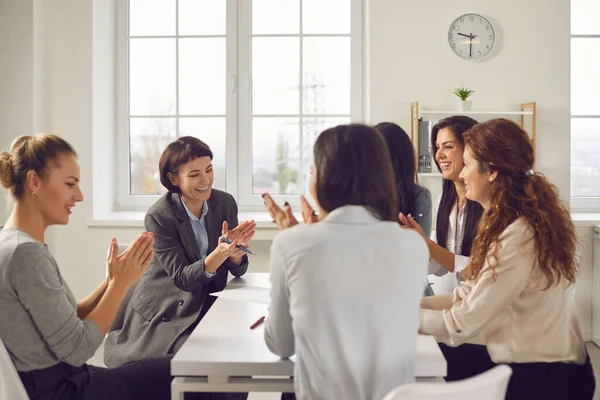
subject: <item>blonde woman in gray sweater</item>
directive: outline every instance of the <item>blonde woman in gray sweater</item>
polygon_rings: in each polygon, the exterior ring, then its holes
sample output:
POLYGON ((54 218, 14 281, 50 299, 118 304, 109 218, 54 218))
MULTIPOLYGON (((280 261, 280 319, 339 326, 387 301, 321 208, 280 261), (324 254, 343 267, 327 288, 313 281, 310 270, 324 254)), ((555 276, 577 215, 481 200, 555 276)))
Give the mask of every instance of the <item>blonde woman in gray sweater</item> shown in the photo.
POLYGON ((75 151, 66 141, 54 135, 41 134, 36 136, 22 136, 14 141, 10 152, 0 153, 0 182, 9 190, 12 203, 12 213, 0 232, 0 321, 0 337, 6 346, 30 398, 38 400, 65 399, 168 399, 170 382, 169 358, 153 359, 110 370, 85 364, 101 344, 106 333, 126 292, 139 277, 153 257, 153 236, 148 233, 141 233, 122 254, 118 254, 116 240, 112 239, 108 259, 108 276, 89 296, 77 302, 62 276, 56 262, 44 242, 46 229, 52 225, 67 225, 73 207, 84 199, 79 186, 80 172, 75 151))

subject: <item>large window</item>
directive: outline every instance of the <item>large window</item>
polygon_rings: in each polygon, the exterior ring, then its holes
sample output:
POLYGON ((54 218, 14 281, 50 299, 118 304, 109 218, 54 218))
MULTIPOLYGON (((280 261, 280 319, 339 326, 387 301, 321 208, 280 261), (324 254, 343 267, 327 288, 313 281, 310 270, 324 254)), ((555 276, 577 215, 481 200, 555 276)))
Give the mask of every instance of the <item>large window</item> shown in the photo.
POLYGON ((600 211, 600 23, 600 0, 571 0, 571 149, 571 189, 572 205, 573 209, 600 211))
POLYGON ((215 187, 233 193, 243 209, 262 208, 261 193, 267 192, 293 200, 306 191, 312 162, 312 146, 318 133, 327 127, 362 119, 362 0, 131 0, 118 3, 118 47, 117 68, 119 79, 117 98, 119 166, 117 203, 122 210, 148 207, 164 191, 158 177, 158 158, 168 143, 183 135, 196 136, 207 143, 214 152, 215 187))

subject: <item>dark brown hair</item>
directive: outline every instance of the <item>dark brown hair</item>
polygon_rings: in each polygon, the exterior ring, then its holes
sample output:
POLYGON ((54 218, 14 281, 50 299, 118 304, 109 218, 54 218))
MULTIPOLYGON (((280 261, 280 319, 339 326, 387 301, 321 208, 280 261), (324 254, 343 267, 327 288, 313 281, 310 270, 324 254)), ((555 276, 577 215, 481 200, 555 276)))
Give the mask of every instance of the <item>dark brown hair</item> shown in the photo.
MULTIPOLYGON (((444 179, 443 181, 442 194, 437 213, 436 228, 436 242, 445 249, 447 245, 450 216, 458 200, 456 189, 454 182, 444 179)), ((437 150, 436 143, 438 134, 441 129, 448 128, 454 135, 459 144, 464 148, 464 143, 463 134, 479 122, 467 116, 451 116, 441 120, 432 128, 431 137, 431 147, 434 153, 434 162, 441 173, 441 168, 435 156, 437 150)), ((481 205, 473 201, 467 200, 465 207, 465 216, 460 254, 464 256, 469 256, 471 252, 472 242, 477 230, 477 225, 483 212, 481 205)))
POLYGON ((397 196, 390 158, 383 138, 377 130, 368 126, 360 124, 350 124, 337 126, 323 131, 316 140, 314 147, 314 161, 316 168, 316 188, 317 200, 323 209, 329 212, 346 205, 358 205, 366 207, 377 218, 381 220, 398 222, 397 211, 397 196))
POLYGON ((34 171, 42 180, 46 177, 50 166, 59 167, 59 158, 62 156, 77 155, 75 151, 70 144, 63 139, 55 135, 49 134, 39 134, 34 136, 28 135, 19 137, 13 141, 10 151, 0 153, 0 180, 3 187, 9 189, 11 194, 14 199, 19 200, 23 198, 25 192, 27 175, 28 171, 34 171))
POLYGON ((491 185, 490 193, 491 203, 481 221, 471 255, 471 262, 466 272, 470 278, 477 279, 486 261, 495 269, 497 261, 496 254, 499 248, 499 238, 503 231, 518 218, 523 218, 529 226, 533 235, 538 263, 547 280, 547 288, 558 282, 562 277, 574 283, 577 270, 575 256, 577 242, 575 230, 568 209, 561 201, 556 188, 542 175, 537 173, 528 175, 534 164, 534 151, 530 138, 524 130, 514 122, 506 119, 494 119, 473 127, 465 136, 465 142, 478 162, 481 171, 497 171, 497 176, 491 185))
POLYGON ((196 158, 205 157, 209 156, 212 161, 213 154, 208 145, 199 139, 191 136, 183 136, 168 145, 161 155, 159 162, 160 180, 162 185, 170 192, 179 193, 181 188, 172 184, 169 179, 168 174, 170 173, 177 175, 178 169, 184 164, 196 158))
POLYGON ((389 152, 396 184, 398 197, 398 212, 402 212, 406 215, 417 215, 415 194, 417 189, 415 170, 415 151, 412 142, 407 134, 399 125, 389 122, 383 122, 374 126, 382 135, 386 143, 389 152))

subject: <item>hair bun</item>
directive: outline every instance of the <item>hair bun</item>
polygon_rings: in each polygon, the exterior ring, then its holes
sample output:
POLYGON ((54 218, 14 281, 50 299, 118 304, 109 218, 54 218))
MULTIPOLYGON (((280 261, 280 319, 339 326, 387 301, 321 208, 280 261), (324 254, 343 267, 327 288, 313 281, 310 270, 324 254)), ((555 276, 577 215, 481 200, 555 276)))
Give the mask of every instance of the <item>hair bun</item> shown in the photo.
POLYGON ((3 187, 8 189, 8 188, 12 187, 13 182, 12 177, 12 154, 8 152, 2 152, 0 155, 0 182, 3 187))

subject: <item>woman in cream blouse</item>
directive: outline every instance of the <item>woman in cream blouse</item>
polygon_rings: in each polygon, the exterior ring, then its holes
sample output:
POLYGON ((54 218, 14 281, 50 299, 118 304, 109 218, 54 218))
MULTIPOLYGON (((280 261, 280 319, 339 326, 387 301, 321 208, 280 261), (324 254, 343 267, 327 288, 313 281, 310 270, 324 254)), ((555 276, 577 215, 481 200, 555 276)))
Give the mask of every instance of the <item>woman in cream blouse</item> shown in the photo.
POLYGON ((484 211, 471 252, 471 262, 463 272, 466 279, 453 294, 425 298, 422 303, 420 332, 437 337, 448 364, 448 380, 463 379, 485 371, 497 364, 508 364, 513 370, 506 399, 592 399, 595 387, 595 378, 584 344, 575 309, 573 292, 577 267, 574 255, 576 248, 576 234, 567 209, 560 201, 556 188, 543 176, 533 172, 534 152, 528 136, 516 123, 501 118, 477 125, 465 134, 464 167, 459 177, 464 180, 467 198, 482 204, 484 211), (485 346, 464 343, 481 332, 484 336, 485 346))

